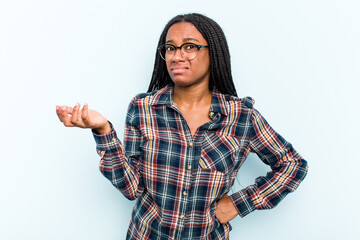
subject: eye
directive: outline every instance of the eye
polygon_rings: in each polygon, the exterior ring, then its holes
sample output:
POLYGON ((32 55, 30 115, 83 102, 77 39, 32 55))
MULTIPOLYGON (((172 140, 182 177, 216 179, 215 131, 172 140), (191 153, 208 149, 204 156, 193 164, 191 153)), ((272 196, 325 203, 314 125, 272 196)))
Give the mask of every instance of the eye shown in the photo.
POLYGON ((168 52, 175 51, 175 47, 171 45, 165 45, 165 51, 168 52))
POLYGON ((185 44, 185 49, 188 50, 190 50, 196 48, 196 45, 194 44, 187 44, 186 46, 185 44))
POLYGON ((190 43, 188 43, 183 46, 185 52, 189 53, 196 52, 198 49, 196 44, 190 43))

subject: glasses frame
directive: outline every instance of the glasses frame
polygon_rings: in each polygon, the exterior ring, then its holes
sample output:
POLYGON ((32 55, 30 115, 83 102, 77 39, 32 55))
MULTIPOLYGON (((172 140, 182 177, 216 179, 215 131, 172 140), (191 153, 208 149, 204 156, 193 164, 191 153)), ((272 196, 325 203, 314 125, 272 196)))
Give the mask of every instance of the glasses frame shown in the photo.
POLYGON ((167 43, 162 45, 157 48, 159 49, 157 49, 159 53, 161 58, 166 61, 166 58, 162 56, 161 49, 163 47, 167 45, 170 45, 174 47, 175 49, 174 54, 171 59, 176 55, 177 49, 179 49, 182 57, 185 58, 190 61, 191 60, 195 59, 198 55, 199 52, 201 48, 206 48, 210 47, 206 45, 201 45, 190 42, 185 42, 187 43, 184 43, 180 46, 176 46, 172 44, 167 43), (182 51, 182 47, 187 44, 191 44, 196 46, 197 48, 197 53, 195 57, 191 59, 185 57, 182 51))

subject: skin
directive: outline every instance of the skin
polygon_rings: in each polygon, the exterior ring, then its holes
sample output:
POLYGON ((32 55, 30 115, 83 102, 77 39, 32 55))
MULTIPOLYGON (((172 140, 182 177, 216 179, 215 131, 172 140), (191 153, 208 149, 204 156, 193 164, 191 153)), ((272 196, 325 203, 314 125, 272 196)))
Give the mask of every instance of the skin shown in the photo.
MULTIPOLYGON (((207 48, 201 48, 196 58, 190 61, 185 58, 181 55, 180 50, 178 50, 173 58, 166 60, 167 69, 174 84, 173 100, 184 117, 191 131, 192 135, 194 135, 200 126, 211 120, 209 116, 209 111, 211 103, 212 94, 209 88, 210 68, 210 60, 209 53, 207 48)), ((166 38, 166 43, 170 43, 176 46, 180 46, 184 43, 192 42, 201 45, 207 45, 207 42, 193 24, 185 22, 172 25, 168 31, 166 38)))
POLYGON ((84 105, 82 109, 80 109, 80 105, 78 102, 75 107, 65 106, 56 106, 56 112, 60 121, 64 124, 65 127, 73 127, 88 128, 93 129, 99 134, 105 134, 111 131, 111 128, 106 118, 96 111, 89 109, 87 104, 84 105))
MULTIPOLYGON (((193 136, 195 135, 198 128, 207 122, 211 120, 209 116, 212 94, 209 89, 210 69, 210 56, 207 48, 201 48, 197 57, 190 61, 184 58, 181 54, 179 49, 173 58, 166 60, 167 69, 174 84, 173 100, 185 119, 193 136)), ((93 129, 99 134, 105 134, 111 131, 110 126, 106 118, 96 111, 89 109, 86 103, 82 109, 78 102, 75 107, 65 106, 56 106, 56 112, 61 122, 67 127, 76 127, 93 129)), ((201 45, 208 45, 208 43, 193 24, 186 22, 173 24, 168 31, 166 38, 166 42, 174 45, 179 46, 186 42, 190 42, 201 45)), ((224 195, 217 203, 215 215, 219 222, 223 224, 228 222, 236 217, 238 213, 231 199, 228 195, 224 195)))

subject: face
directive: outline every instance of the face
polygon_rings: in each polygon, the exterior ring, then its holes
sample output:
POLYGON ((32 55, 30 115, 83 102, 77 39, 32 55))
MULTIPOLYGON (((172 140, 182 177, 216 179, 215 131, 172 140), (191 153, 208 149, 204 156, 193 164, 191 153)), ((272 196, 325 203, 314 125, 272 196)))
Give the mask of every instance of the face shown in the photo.
MULTIPOLYGON (((168 72, 172 80, 176 86, 181 87, 187 87, 192 86, 198 84, 209 84, 210 70, 210 59, 209 52, 208 48, 200 48, 200 49, 196 58, 191 60, 188 60, 182 56, 179 49, 176 52, 175 56, 170 59, 166 59, 166 63, 168 72)), ((192 23, 184 22, 180 22, 182 23, 177 23, 171 26, 168 31, 166 37, 166 43, 172 44, 178 47, 185 43, 194 43, 200 45, 208 45, 207 41, 206 41, 202 35, 192 23)))

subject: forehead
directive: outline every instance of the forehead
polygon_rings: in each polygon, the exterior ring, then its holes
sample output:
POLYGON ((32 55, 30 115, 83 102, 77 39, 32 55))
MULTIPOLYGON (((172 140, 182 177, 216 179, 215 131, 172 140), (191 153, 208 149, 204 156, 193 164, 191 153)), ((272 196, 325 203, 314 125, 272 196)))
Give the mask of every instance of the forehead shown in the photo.
POLYGON ((206 43, 206 41, 202 35, 198 30, 192 23, 186 22, 181 22, 179 23, 173 24, 169 29, 167 33, 165 41, 168 42, 182 42, 186 40, 187 39, 194 39, 201 43, 206 43))

